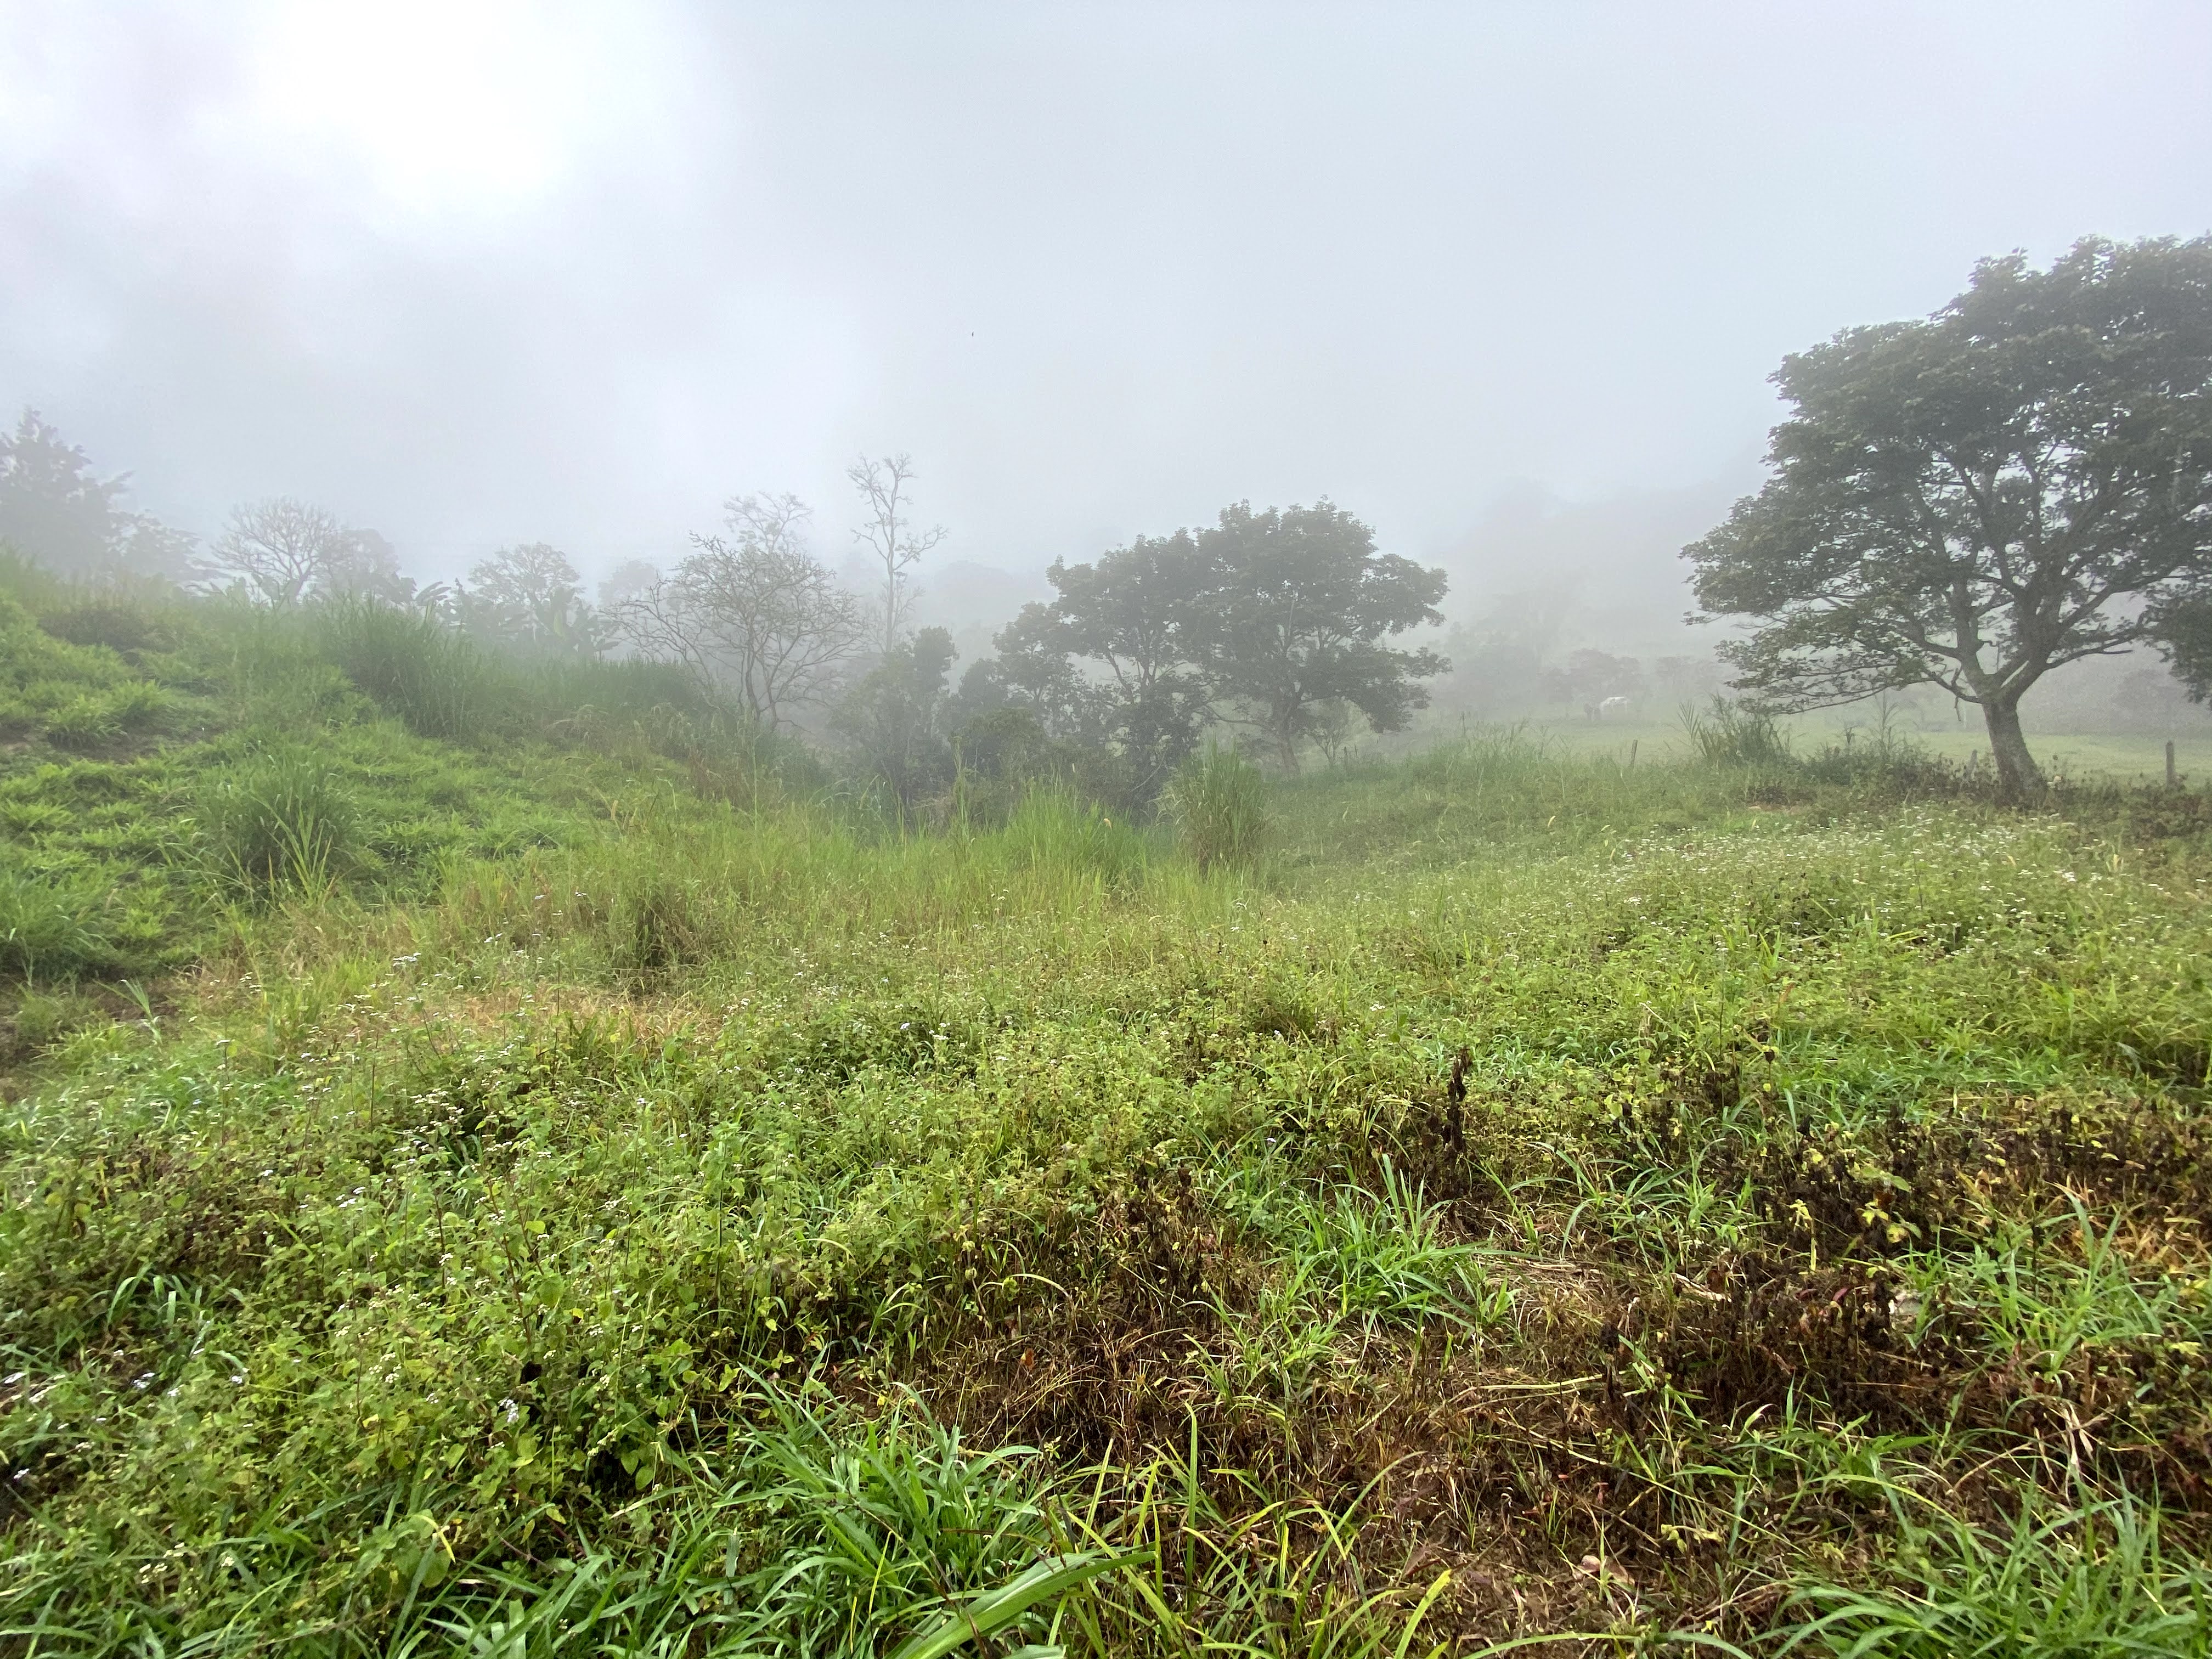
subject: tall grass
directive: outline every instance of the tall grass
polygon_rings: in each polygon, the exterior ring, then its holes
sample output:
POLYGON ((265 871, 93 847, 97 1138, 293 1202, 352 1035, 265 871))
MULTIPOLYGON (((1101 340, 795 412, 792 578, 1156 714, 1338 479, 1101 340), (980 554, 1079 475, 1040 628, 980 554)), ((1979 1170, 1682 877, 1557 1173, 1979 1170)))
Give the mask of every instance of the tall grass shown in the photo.
POLYGON ((466 635, 431 615, 349 595, 318 608, 313 624, 321 647, 353 684, 421 736, 455 742, 478 742, 489 735, 507 708, 512 697, 508 679, 466 635))
POLYGON ((2125 1497, 2066 1505, 2032 1498, 1998 1527, 1979 1527, 1937 1510, 1902 1511, 1887 1582, 1871 1588, 1814 1581, 1799 1591, 1798 1604, 1809 1615, 1784 1632, 1777 1652, 1908 1659, 2027 1659, 2045 1655, 2075 1659, 2203 1659, 2212 1651, 2212 1577, 2194 1558, 2170 1559, 2161 1542, 2158 1512, 2125 1497))
POLYGON ((309 751, 279 749, 262 752, 207 779, 198 798, 198 819, 206 855, 222 877, 240 888, 258 891, 291 887, 313 894, 327 893, 355 869, 359 854, 359 822, 353 795, 320 759, 309 751))
MULTIPOLYGON (((1895 777, 1789 763, 1595 759, 1486 731, 1410 764, 1273 781, 1214 750, 1152 828, 1061 788, 1009 789, 988 822, 876 823, 791 786, 805 760, 650 665, 489 664, 515 697, 469 754, 379 718, 324 656, 319 621, 210 606, 179 642, 176 706, 245 730, 152 751, 23 746, 0 787, 0 966, 62 981, 137 949, 137 929, 204 911, 205 971, 128 989, 43 990, 17 1009, 0 1138, 0 1643, 26 1652, 944 1655, 1417 1656, 1594 1629, 1593 1650, 1710 1640, 1759 1651, 2197 1651, 2212 1403, 2203 1073, 2212 921, 2193 807, 2170 833, 1996 812, 1969 796, 1895 811, 1895 777), (1266 882, 1209 875, 1266 853, 1266 882)), ((110 653, 56 645, 88 692, 134 680, 110 653)))
POLYGON ((1788 738, 1774 712, 1753 704, 1716 696, 1704 710, 1686 702, 1680 712, 1681 724, 1697 754, 1710 764, 1737 768, 1776 767, 1788 764, 1793 758, 1788 738))
POLYGON ((128 956, 118 949, 110 925, 110 896, 86 879, 46 879, 26 872, 0 869, 0 971, 18 973, 33 979, 71 979, 127 965, 128 956))
POLYGON ((1148 850, 1145 836, 1125 818, 1117 821, 1103 805, 1082 799, 1066 787, 1031 785, 1004 826, 992 840, 1027 868, 1073 880, 1094 879, 1108 889, 1125 889, 1142 881, 1148 865, 1148 850))
POLYGON ((1176 827, 1182 850, 1202 870, 1251 864, 1273 836, 1274 826, 1268 812, 1267 780, 1258 767, 1231 749, 1210 742, 1203 751, 1185 763, 1169 786, 1163 800, 1167 817, 1176 827))

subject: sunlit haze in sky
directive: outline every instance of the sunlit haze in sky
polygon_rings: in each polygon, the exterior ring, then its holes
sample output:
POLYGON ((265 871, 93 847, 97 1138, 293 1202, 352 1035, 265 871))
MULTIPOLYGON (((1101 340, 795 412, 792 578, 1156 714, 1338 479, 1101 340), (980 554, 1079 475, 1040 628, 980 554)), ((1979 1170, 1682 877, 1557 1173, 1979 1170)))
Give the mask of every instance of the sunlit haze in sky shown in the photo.
POLYGON ((288 492, 384 531, 416 574, 446 574, 502 543, 547 539, 598 571, 634 555, 665 559, 735 491, 792 489, 816 502, 824 550, 838 551, 853 514, 839 474, 856 453, 911 452, 925 516, 952 529, 941 556, 1022 573, 1210 516, 1224 502, 1335 500, 1375 523, 1386 550, 1452 563, 1469 593, 1582 557, 1558 514, 1648 563, 1603 580, 1677 580, 1663 553, 1756 481, 1779 356, 1850 324, 1928 312, 1961 288, 1976 258, 2021 246, 2044 258, 2081 235, 2197 234, 2212 228, 2212 6, 2188 3, 1703 5, 635 6, 527 3, 107 4, 14 0, 0 9, 0 400, 35 405, 107 470, 133 471, 133 502, 205 533, 237 499, 288 492))

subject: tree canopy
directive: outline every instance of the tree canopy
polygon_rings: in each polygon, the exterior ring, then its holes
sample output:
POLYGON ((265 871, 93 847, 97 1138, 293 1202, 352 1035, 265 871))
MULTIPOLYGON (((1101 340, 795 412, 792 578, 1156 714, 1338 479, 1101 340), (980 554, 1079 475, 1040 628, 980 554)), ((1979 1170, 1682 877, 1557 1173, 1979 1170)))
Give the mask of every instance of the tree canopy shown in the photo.
POLYGON ((1427 698, 1420 682, 1446 666, 1433 652, 1395 650, 1383 639, 1437 620, 1445 574, 1376 550, 1371 529, 1326 500, 1311 506, 1255 511, 1246 502, 1224 509, 1212 527, 1135 540, 1085 565, 1057 562, 1047 574, 1057 593, 1050 605, 1032 605, 994 641, 1000 656, 992 671, 971 670, 971 684, 991 678, 1008 701, 1036 708, 1049 729, 1075 735, 1079 726, 1115 744, 1144 781, 1155 784, 1192 750, 1206 724, 1219 718, 1251 727, 1293 769, 1303 743, 1339 732, 1353 709, 1376 731, 1397 731, 1427 698), (1091 665, 1088 678, 1067 672, 1072 660, 1091 665))
POLYGON ((1755 621, 1750 635, 1722 647, 1744 687, 1786 708, 1832 705, 1917 684, 1934 684, 1983 709, 2001 778, 2015 793, 2041 785, 2017 713, 2021 696, 2052 667, 2156 637, 2160 615, 2212 583, 2212 238, 2122 244, 2087 239, 2039 271, 2017 253, 1978 264, 1967 290, 1927 319, 1854 328, 1784 362, 1775 380, 1794 410, 1772 433, 1769 483, 1686 553, 1704 611, 1755 621))
POLYGON ((33 410, 25 408, 12 432, 0 432, 0 542, 62 574, 80 577, 122 574, 181 580, 192 573, 192 538, 120 504, 127 489, 128 475, 101 479, 83 448, 70 444, 33 410))

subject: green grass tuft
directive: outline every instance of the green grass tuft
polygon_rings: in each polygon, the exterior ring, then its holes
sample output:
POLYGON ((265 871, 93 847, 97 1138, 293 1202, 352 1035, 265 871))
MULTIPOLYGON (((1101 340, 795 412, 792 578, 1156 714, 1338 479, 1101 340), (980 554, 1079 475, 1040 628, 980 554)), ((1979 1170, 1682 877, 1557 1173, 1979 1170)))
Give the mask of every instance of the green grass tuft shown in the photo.
POLYGON ((293 888, 313 895, 326 893, 355 871, 360 860, 360 820, 355 798, 320 758, 307 750, 265 750, 209 778, 200 792, 197 815, 207 856, 223 878, 250 891, 293 888))
POLYGON ((1176 828, 1182 849, 1201 870, 1249 866, 1260 855, 1275 833, 1268 810, 1267 781, 1260 769, 1232 750, 1210 742, 1204 751, 1187 761, 1170 782, 1162 802, 1167 815, 1176 828))

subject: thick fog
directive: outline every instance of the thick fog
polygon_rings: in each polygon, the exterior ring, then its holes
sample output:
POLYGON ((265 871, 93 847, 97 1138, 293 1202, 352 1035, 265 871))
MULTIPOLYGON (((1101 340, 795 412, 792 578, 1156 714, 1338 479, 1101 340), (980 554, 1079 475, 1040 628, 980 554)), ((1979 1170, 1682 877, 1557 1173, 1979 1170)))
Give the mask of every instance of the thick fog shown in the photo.
POLYGON ((918 6, 171 5, 14 0, 0 12, 0 403, 34 405, 106 469, 134 473, 132 504, 205 533, 236 500, 284 492, 383 532, 417 576, 447 575, 504 543, 550 541, 589 572, 671 554, 735 491, 793 490, 815 504, 817 545, 840 558, 854 512, 841 473, 858 452, 912 453, 922 517, 952 531, 919 575, 942 617, 975 627, 1042 592, 1045 564, 1210 517, 1224 502, 1334 500, 1376 525, 1382 547, 1454 569, 1453 617, 1491 597, 1558 585, 1626 648, 1659 652, 1686 603, 1671 553, 1756 481, 1778 357, 1849 324, 1927 312, 1960 289, 1976 258, 2021 246, 2044 258, 2083 234, 2201 234, 2212 224, 2212 14, 2200 3, 2130 5, 918 6))

